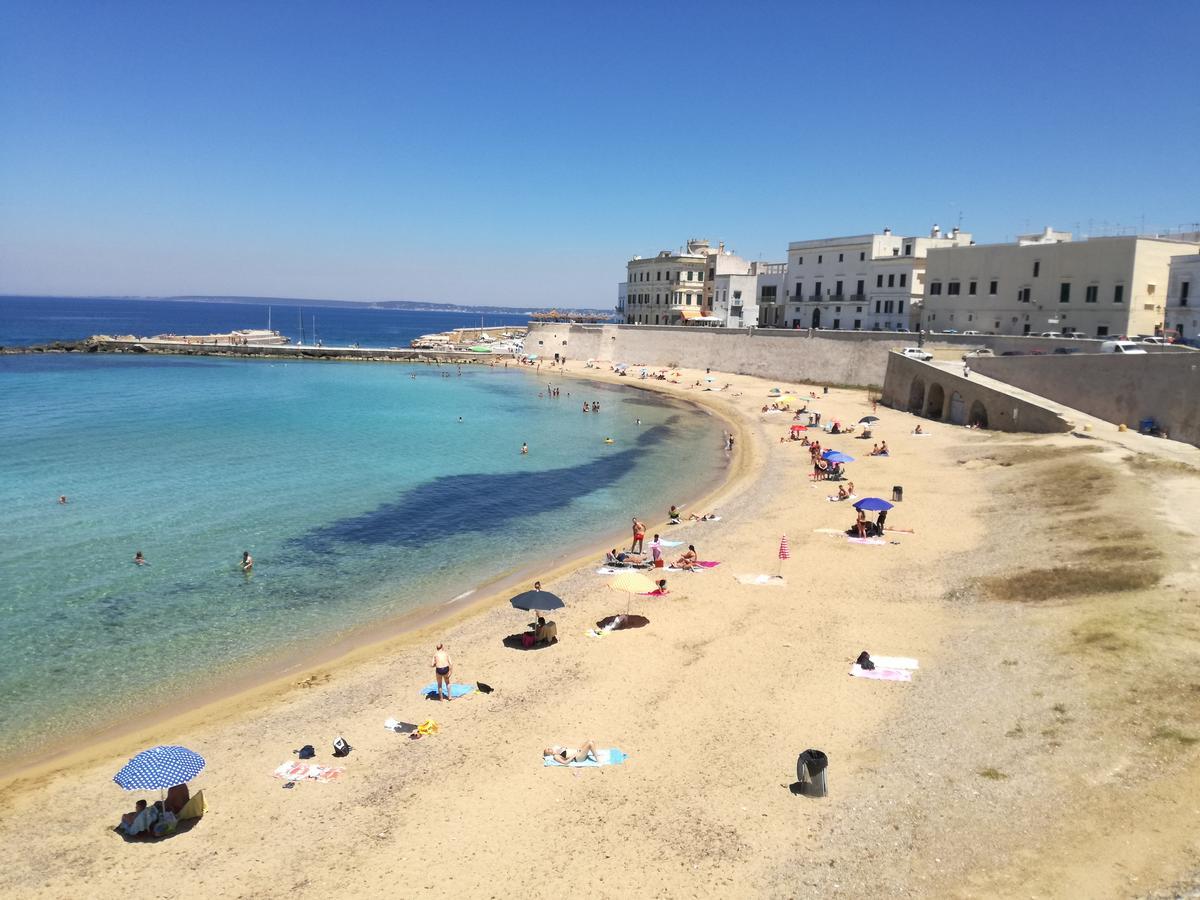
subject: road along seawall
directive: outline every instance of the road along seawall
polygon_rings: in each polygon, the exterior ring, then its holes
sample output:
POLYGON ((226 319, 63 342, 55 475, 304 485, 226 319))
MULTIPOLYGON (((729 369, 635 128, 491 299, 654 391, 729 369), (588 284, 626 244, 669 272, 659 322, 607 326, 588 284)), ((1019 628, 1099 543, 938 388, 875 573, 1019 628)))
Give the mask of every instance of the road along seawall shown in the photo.
POLYGON ((1004 357, 972 360, 971 367, 974 371, 1110 422, 1136 428, 1141 419, 1152 419, 1174 439, 1200 446, 1200 352, 1145 355, 1087 354, 1064 356, 1004 357))

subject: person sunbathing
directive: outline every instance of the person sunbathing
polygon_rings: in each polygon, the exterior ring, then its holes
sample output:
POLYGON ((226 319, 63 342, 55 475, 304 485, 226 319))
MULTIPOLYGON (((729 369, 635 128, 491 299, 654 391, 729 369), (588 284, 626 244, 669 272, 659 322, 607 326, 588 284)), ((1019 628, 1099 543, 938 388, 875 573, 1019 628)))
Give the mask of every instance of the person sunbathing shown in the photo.
POLYGON ((844 485, 839 485, 836 499, 840 502, 849 498, 849 493, 844 485))
POLYGON ((694 513, 689 515, 689 521, 709 521, 716 518, 715 512, 701 515, 698 515, 694 513))
POLYGON ((573 762, 582 762, 590 758, 599 763, 599 748, 594 740, 589 739, 578 748, 569 748, 557 745, 543 749, 543 757, 551 759, 554 763, 565 766, 573 762))
POLYGON ((921 424, 918 423, 916 427, 912 433, 915 435, 920 435, 924 433, 921 424))
POLYGON ((610 566, 643 565, 647 563, 644 554, 621 551, 617 551, 614 547, 606 555, 605 564, 610 566))
POLYGON ((875 444, 870 452, 869 456, 878 456, 880 452, 879 449, 879 445, 875 444))
POLYGON ((877 455, 884 456, 890 455, 888 445, 887 447, 886 441, 883 441, 880 446, 879 451, 877 455))
POLYGON ((696 552, 694 546, 689 544, 688 549, 680 558, 675 561, 674 567, 679 569, 690 570, 694 567, 698 557, 696 552))

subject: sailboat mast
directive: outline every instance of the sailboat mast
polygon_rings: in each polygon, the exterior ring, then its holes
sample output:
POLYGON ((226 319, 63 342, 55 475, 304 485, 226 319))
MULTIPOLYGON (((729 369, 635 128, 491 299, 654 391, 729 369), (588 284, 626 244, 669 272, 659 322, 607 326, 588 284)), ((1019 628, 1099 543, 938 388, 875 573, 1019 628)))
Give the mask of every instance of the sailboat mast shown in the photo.
POLYGON ((300 332, 300 336, 299 343, 303 346, 304 340, 303 321, 302 310, 298 308, 298 313, 300 332))

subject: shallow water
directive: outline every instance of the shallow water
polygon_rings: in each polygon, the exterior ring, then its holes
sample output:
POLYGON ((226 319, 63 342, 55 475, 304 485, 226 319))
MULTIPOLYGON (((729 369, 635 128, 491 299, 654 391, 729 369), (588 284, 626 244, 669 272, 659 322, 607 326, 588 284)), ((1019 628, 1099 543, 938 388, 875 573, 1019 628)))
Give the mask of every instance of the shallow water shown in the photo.
POLYGON ((623 526, 632 514, 656 518, 724 466, 719 424, 701 412, 624 387, 563 382, 560 399, 538 398, 547 381, 525 371, 469 366, 445 379, 434 368, 396 365, 73 356, 0 356, 0 508, 4 509, 0 555, 0 719, 0 751, 32 747, 96 728, 184 696, 212 676, 231 676, 280 651, 322 646, 365 625, 456 596, 471 586, 623 526), (254 555, 254 573, 246 578, 237 567, 243 549, 254 555), (582 399, 601 401, 600 414, 581 413, 582 399), (148 566, 133 565, 136 550, 144 552, 148 566))

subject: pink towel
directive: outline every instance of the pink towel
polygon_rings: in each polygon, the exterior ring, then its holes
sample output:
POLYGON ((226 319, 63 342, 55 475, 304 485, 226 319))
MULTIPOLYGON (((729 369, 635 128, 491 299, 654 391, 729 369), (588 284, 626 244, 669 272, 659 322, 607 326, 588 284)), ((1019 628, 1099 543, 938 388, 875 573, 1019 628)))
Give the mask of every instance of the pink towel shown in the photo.
POLYGON ((720 561, 697 561, 694 565, 699 567, 706 568, 714 568, 720 565, 720 561))
POLYGON ((849 673, 853 677, 857 677, 876 680, 895 681, 903 681, 907 682, 912 680, 912 672, 904 669, 877 668, 870 670, 865 670, 855 663, 849 673))
POLYGON ((666 590, 657 589, 650 592, 645 592, 640 594, 641 596, 658 597, 667 595, 670 592, 666 590))

